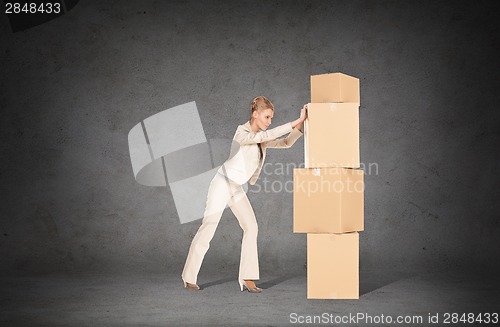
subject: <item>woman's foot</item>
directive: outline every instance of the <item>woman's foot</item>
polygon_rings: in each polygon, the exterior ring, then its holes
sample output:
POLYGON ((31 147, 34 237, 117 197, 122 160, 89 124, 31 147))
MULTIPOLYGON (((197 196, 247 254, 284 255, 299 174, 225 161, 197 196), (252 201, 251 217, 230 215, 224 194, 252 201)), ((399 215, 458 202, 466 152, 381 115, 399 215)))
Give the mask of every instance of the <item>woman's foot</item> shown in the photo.
POLYGON ((245 288, 251 293, 258 293, 262 292, 262 289, 256 286, 253 280, 243 280, 243 284, 241 286, 241 290, 242 292, 245 288))
POLYGON ((196 290, 194 291, 200 290, 200 287, 196 284, 192 284, 187 282, 183 283, 185 284, 184 287, 189 290, 196 290))

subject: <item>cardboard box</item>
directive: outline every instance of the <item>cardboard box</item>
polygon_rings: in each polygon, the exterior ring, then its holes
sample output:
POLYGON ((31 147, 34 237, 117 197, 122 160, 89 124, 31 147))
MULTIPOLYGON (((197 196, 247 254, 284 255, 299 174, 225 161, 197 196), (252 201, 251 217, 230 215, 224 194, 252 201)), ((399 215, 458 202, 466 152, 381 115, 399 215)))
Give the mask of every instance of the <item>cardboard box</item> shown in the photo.
POLYGON ((311 75, 311 103, 343 103, 347 102, 360 104, 360 94, 359 79, 351 76, 340 73, 329 73, 331 74, 311 75))
POLYGON ((356 231, 352 233, 338 234, 307 234, 307 299, 359 299, 359 235, 356 231))
POLYGON ((293 233, 343 233, 364 230, 364 171, 357 169, 333 168, 295 168, 293 178, 293 208, 294 212, 293 223, 293 233))
POLYGON ((308 103, 308 118, 304 123, 304 138, 305 168, 333 167, 360 168, 359 137, 359 105, 354 103, 308 103))

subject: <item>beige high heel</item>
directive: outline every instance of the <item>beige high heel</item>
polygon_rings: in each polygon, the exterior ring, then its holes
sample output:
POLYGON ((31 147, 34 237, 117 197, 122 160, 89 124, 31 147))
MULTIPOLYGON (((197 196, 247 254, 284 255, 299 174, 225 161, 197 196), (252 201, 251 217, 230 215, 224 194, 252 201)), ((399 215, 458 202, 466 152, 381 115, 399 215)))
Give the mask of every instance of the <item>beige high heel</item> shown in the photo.
POLYGON ((241 280, 243 281, 239 281, 240 285, 240 289, 242 293, 246 288, 250 293, 261 293, 263 290, 260 288, 256 286, 255 287, 251 287, 247 284, 245 280, 241 280))
POLYGON ((183 280, 184 285, 184 289, 185 288, 189 290, 192 290, 197 291, 202 289, 196 284, 193 284, 186 282, 183 280))

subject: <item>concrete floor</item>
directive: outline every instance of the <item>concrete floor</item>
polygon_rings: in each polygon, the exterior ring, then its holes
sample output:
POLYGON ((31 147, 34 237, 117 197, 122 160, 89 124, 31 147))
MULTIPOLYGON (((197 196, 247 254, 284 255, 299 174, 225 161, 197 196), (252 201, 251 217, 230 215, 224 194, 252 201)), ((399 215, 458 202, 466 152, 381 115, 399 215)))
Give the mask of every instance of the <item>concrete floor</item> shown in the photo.
MULTIPOLYGON (((260 295, 240 292, 236 278, 224 278, 222 274, 203 274, 198 281, 205 290, 196 292, 183 289, 181 279, 177 274, 161 275, 48 275, 41 277, 3 277, 1 281, 0 306, 0 326, 156 326, 209 325, 217 326, 258 325, 272 326, 292 324, 294 314, 305 316, 330 314, 337 316, 362 313, 373 316, 402 315, 423 316, 424 324, 416 324, 424 327, 429 313, 500 312, 500 283, 493 277, 454 273, 411 275, 365 274, 361 276, 361 295, 359 300, 306 300, 306 274, 284 276, 263 276, 257 285, 265 289, 260 295)), ((366 323, 361 321, 356 324, 339 324, 347 326, 365 325, 380 326, 410 326, 411 324, 366 323)), ((473 324, 457 324, 464 326, 473 324)))

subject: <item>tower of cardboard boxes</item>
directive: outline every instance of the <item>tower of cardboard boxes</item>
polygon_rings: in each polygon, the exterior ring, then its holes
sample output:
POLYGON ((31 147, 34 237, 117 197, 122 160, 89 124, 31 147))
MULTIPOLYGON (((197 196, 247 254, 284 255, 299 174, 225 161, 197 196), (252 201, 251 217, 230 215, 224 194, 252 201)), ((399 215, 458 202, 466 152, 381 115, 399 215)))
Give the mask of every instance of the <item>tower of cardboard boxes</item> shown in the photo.
POLYGON ((359 299, 359 231, 364 231, 364 174, 360 167, 359 142, 359 108, 360 102, 359 79, 340 73, 311 75, 311 101, 308 105, 308 118, 304 124, 305 168, 294 168, 293 180, 294 186, 293 202, 294 208, 294 233, 307 233, 307 299, 359 299))

